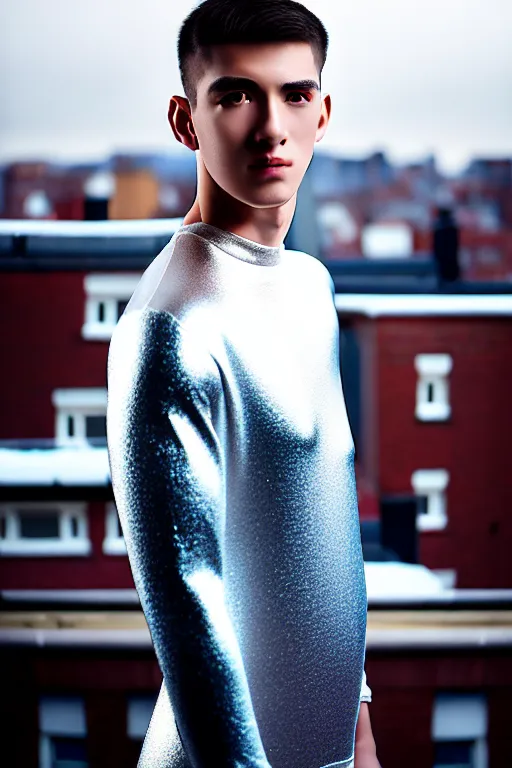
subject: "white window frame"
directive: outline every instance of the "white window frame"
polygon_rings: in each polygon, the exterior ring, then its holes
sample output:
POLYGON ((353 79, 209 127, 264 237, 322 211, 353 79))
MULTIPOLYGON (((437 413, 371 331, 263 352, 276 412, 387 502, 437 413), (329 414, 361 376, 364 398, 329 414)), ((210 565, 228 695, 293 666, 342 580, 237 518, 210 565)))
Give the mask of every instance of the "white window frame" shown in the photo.
POLYGON ((436 696, 432 715, 431 732, 432 740, 436 742, 473 741, 472 768, 488 768, 488 751, 487 747, 488 719, 487 701, 483 694, 459 693, 455 694, 441 693, 436 696))
POLYGON ((105 525, 105 536, 102 547, 104 554, 113 555, 127 555, 126 543, 122 533, 115 502, 109 502, 106 504, 105 525))
POLYGON ((86 435, 86 416, 106 416, 107 406, 107 388, 71 388, 69 389, 56 389, 52 394, 52 402, 56 410, 55 431, 57 443, 62 446, 71 445, 79 445, 83 446, 89 444, 86 435), (69 436, 68 431, 68 418, 73 418, 74 426, 74 436, 69 436))
POLYGON ((417 354, 414 360, 415 368, 418 374, 416 390, 416 405, 415 416, 422 421, 443 421, 448 420, 451 414, 451 408, 449 398, 449 383, 448 378, 453 366, 453 358, 448 354, 417 354), (432 387, 433 400, 429 402, 429 391, 432 387))
POLYGON ((446 491, 449 481, 449 472, 444 469, 421 469, 414 472, 411 477, 411 485, 416 496, 426 497, 426 511, 417 515, 416 520, 418 531, 443 530, 447 525, 448 519, 447 514, 446 491))
POLYGON ((72 502, 35 501, 33 502, 24 501, 1 503, 0 508, 0 515, 5 518, 5 538, 0 539, 0 556, 56 556, 67 555, 80 556, 89 555, 92 550, 89 532, 86 503, 72 502), (21 537, 20 512, 24 510, 41 510, 42 514, 50 510, 58 510, 59 519, 59 536, 54 538, 26 539, 21 537), (77 519, 78 536, 72 536, 72 519, 77 519))
POLYGON ((129 301, 143 273, 117 273, 111 274, 103 273, 95 274, 91 273, 84 278, 85 304, 85 321, 82 327, 82 337, 87 340, 110 340, 114 328, 118 322, 117 307, 117 301, 129 301), (103 320, 100 319, 101 304, 103 307, 103 320))
POLYGON ((83 699, 79 697, 44 696, 39 699, 39 731, 40 735, 39 746, 39 768, 51 768, 51 737, 72 737, 86 739, 87 732, 85 708, 83 699))

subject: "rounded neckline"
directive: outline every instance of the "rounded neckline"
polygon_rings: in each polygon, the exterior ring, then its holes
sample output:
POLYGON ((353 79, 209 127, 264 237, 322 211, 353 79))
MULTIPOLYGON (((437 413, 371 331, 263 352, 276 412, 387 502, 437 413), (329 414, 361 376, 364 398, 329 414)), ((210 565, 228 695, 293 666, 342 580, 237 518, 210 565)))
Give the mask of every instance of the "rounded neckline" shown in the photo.
POLYGON ((263 266, 270 266, 279 264, 285 249, 284 243, 279 246, 267 246, 204 222, 197 222, 186 225, 182 225, 175 234, 190 233, 199 236, 235 258, 251 263, 263 266))

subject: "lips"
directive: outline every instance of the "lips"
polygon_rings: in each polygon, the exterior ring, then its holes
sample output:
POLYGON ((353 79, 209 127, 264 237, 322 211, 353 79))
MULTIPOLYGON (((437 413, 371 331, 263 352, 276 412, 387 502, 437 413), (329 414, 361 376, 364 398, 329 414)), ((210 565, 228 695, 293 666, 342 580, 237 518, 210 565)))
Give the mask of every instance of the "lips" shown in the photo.
POLYGON ((275 167, 290 166, 292 165, 291 161, 286 160, 282 158, 267 155, 263 157, 258 158, 252 163, 250 165, 251 168, 260 168, 275 167))

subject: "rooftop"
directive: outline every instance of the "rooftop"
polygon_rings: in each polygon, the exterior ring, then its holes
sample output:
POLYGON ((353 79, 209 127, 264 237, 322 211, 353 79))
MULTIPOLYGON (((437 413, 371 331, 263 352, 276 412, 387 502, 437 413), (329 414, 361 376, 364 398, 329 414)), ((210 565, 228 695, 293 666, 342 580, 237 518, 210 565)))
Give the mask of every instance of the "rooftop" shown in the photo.
MULTIPOLYGON (((182 223, 182 218, 166 219, 87 221, 58 221, 0 220, 0 271, 105 270, 117 271, 144 270, 167 243, 182 223)), ((375 294, 392 296, 401 295, 442 295, 445 306, 449 296, 465 297, 480 296, 512 296, 512 282, 467 282, 463 280, 448 284, 440 292, 433 258, 429 252, 407 258, 354 258, 339 260, 329 260, 325 262, 333 278, 337 294, 375 294)))

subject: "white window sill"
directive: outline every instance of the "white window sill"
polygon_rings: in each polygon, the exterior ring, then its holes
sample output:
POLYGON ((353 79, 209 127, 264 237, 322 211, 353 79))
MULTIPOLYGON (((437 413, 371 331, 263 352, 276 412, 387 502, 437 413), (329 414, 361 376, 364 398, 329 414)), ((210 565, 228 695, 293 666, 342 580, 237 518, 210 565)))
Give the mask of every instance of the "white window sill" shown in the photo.
POLYGON ((82 326, 82 337, 86 340, 91 340, 110 341, 115 325, 104 323, 87 323, 82 326))
POLYGON ((105 449, 107 442, 105 437, 99 438, 74 437, 60 436, 55 437, 55 444, 57 448, 75 448, 80 449, 83 451, 91 451, 92 456, 96 450, 105 449), (97 442, 93 444, 92 440, 97 440, 97 442))
POLYGON ((109 555, 126 555, 127 551, 126 544, 124 538, 120 538, 116 539, 112 538, 106 538, 103 542, 103 553, 109 555))
POLYGON ((451 413, 451 407, 447 404, 426 403, 422 404, 418 404, 416 410, 416 417, 422 421, 440 421, 449 420, 451 413))
POLYGON ((416 526, 418 531, 436 531, 445 529, 448 521, 447 517, 438 515, 434 516, 427 513, 422 513, 417 516, 416 521, 416 526))
POLYGON ((38 557, 57 556, 86 556, 91 554, 92 549, 90 540, 82 540, 70 541, 52 540, 44 541, 40 540, 28 541, 13 541, 5 540, 0 542, 0 555, 5 556, 34 556, 38 557))

